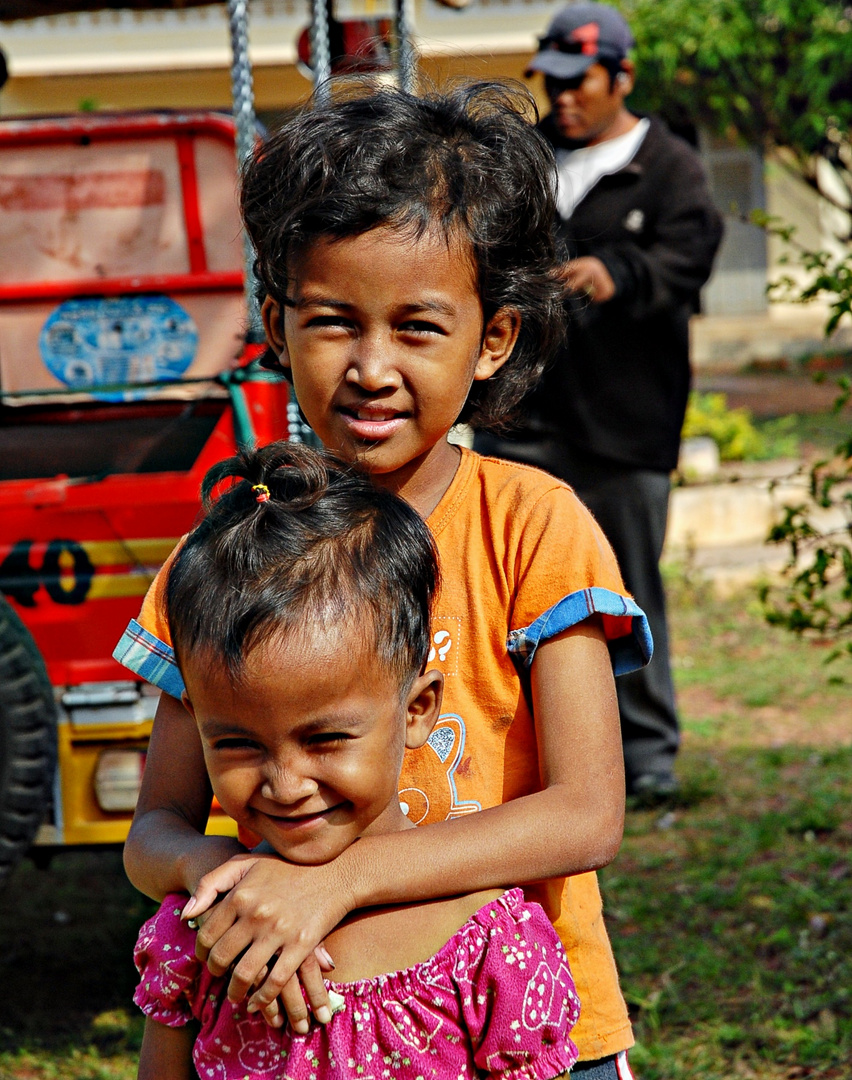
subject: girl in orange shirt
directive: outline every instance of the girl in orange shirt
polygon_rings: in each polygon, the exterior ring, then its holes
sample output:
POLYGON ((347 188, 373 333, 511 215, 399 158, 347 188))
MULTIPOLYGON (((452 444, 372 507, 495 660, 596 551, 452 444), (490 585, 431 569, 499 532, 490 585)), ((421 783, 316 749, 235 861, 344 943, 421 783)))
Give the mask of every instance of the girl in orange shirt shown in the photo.
POLYGON ((331 1017, 315 949, 352 910, 566 877, 543 899, 566 944, 583 1008, 574 1036, 585 1068, 602 1059, 600 1076, 627 1076, 624 1051, 633 1042, 601 916, 593 871, 615 857, 623 829, 624 777, 612 666, 626 670, 647 660, 650 644, 643 615, 625 595, 609 546, 569 489, 535 470, 480 459, 449 441, 451 427, 463 420, 478 428, 503 424, 539 376, 560 336, 562 312, 553 237, 555 175, 551 151, 530 123, 530 95, 495 84, 472 83, 420 98, 390 88, 348 97, 304 111, 259 149, 244 174, 242 206, 264 294, 262 313, 270 350, 292 384, 301 410, 321 441, 415 507, 436 533, 446 594, 459 597, 465 611, 444 613, 466 638, 470 656, 488 655, 501 670, 491 699, 490 675, 458 666, 444 685, 449 731, 429 752, 443 764, 451 796, 445 819, 430 823, 415 765, 401 799, 423 827, 390 836, 365 837, 326 865, 305 867, 249 852, 227 838, 203 836, 211 795, 195 726, 179 701, 180 685, 155 585, 115 655, 164 689, 125 863, 132 882, 155 898, 177 889, 193 893, 188 914, 199 915, 224 893, 199 932, 198 951, 215 975, 234 965, 229 995, 281 1024, 280 1001, 297 1031, 308 1026, 308 1002, 320 1022, 331 1017), (476 749, 474 725, 496 739, 488 752, 476 749), (485 795, 465 796, 465 782, 485 795))

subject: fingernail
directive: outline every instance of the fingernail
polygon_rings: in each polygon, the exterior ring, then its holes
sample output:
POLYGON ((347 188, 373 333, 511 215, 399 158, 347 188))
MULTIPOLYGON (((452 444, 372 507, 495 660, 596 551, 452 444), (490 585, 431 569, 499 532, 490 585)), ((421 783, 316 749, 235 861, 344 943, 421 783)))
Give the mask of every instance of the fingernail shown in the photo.
POLYGON ((300 1034, 307 1034, 310 1027, 308 1019, 303 1019, 296 1022, 293 1026, 295 1031, 300 1034))
POLYGON ((191 915, 197 905, 197 901, 195 897, 191 896, 183 909, 181 918, 185 920, 191 915))
POLYGON ((253 1002, 249 1002, 246 1007, 247 1013, 254 1013, 258 1011, 258 1005, 253 1002))
POLYGON ((329 968, 333 970, 336 966, 331 956, 327 950, 324 946, 319 946, 318 950, 321 954, 323 959, 329 968))
POLYGON ((315 1013, 316 1018, 321 1024, 326 1024, 332 1019, 332 1014, 328 1006, 321 1006, 315 1013))

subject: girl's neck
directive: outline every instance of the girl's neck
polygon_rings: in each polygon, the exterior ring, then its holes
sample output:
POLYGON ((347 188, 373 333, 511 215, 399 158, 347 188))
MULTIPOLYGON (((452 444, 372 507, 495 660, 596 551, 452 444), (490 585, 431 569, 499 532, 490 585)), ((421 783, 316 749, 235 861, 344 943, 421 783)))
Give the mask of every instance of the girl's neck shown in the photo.
POLYGON ((461 452, 457 446, 449 442, 446 436, 422 457, 414 460, 392 473, 373 473, 372 477, 375 483, 401 497, 425 519, 433 512, 452 483, 461 461, 461 452))

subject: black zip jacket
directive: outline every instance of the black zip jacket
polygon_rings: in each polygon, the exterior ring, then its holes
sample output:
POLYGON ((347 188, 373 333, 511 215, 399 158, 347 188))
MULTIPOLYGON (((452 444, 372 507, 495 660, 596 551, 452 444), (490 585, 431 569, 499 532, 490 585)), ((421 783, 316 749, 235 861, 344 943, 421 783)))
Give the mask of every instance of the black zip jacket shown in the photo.
MULTIPOLYGON (((588 454, 632 467, 667 470, 675 468, 690 383, 688 321, 697 307, 698 291, 707 279, 722 236, 722 218, 713 203, 698 153, 654 118, 632 162, 616 173, 602 177, 577 205, 570 219, 557 225, 566 259, 587 255, 597 256, 607 267, 617 290, 611 301, 597 305, 576 297, 567 302, 567 343, 540 386, 524 405, 531 431, 557 434, 588 454)), ((549 116, 540 128, 555 147, 561 139, 549 116)))

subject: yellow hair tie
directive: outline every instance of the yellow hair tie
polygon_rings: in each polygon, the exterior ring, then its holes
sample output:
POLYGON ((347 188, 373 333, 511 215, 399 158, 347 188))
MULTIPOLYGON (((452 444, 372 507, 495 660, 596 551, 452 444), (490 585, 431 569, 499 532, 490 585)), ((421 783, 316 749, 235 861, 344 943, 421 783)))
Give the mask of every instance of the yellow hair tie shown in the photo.
POLYGON ((257 485, 252 485, 251 490, 256 493, 256 501, 259 503, 264 503, 269 501, 270 497, 270 489, 264 484, 255 484, 257 485))

